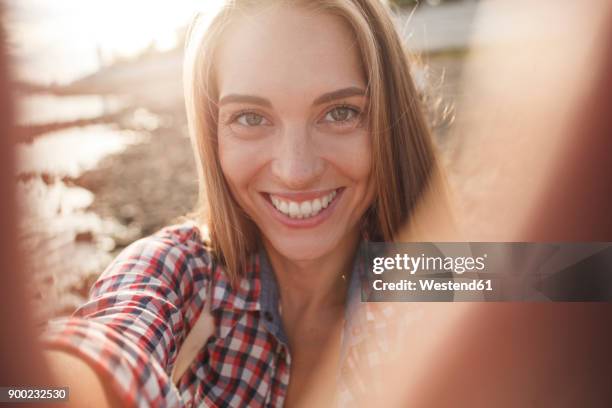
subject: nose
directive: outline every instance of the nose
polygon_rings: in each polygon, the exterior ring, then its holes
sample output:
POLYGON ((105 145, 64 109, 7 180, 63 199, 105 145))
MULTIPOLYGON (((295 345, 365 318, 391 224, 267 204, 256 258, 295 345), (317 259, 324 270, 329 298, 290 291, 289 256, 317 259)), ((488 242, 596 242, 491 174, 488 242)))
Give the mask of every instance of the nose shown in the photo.
POLYGON ((275 149, 274 159, 271 166, 273 175, 277 178, 280 183, 290 189, 298 190, 313 187, 321 177, 324 171, 324 160, 320 155, 312 137, 305 126, 296 125, 285 127, 279 136, 278 143, 275 149))

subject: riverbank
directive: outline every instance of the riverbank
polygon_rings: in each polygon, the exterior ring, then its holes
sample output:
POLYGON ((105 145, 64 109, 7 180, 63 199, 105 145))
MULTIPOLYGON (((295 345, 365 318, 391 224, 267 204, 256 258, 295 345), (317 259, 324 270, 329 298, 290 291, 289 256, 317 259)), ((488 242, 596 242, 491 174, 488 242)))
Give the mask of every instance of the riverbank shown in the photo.
POLYGON ((168 113, 159 115, 162 119, 159 127, 151 132, 150 140, 146 143, 130 146, 119 154, 109 156, 102 160, 96 169, 86 172, 75 180, 75 184, 95 193, 95 199, 88 209, 105 218, 114 218, 127 227, 137 229, 139 236, 146 236, 193 210, 197 199, 197 177, 190 140, 187 134, 185 116, 177 112, 173 115, 168 113))

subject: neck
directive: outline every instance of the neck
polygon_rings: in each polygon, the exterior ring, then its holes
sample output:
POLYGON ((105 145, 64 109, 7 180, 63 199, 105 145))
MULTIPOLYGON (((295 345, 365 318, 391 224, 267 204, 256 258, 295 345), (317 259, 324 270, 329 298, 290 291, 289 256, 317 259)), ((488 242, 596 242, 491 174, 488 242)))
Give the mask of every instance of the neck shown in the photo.
POLYGON ((306 260, 295 260, 289 259, 276 251, 269 241, 264 240, 264 245, 275 273, 279 287, 282 309, 287 310, 315 311, 321 308, 338 307, 343 306, 346 298, 349 279, 355 252, 359 243, 359 233, 354 233, 341 242, 336 248, 319 258, 306 260))

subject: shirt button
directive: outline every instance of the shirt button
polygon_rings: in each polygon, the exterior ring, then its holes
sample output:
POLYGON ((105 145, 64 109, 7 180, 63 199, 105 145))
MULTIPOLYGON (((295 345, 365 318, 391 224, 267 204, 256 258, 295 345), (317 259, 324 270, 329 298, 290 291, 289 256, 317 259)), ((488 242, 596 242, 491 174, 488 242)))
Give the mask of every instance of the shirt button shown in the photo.
POLYGON ((271 312, 267 311, 264 312, 264 317, 267 321, 272 322, 273 320, 273 316, 271 312))

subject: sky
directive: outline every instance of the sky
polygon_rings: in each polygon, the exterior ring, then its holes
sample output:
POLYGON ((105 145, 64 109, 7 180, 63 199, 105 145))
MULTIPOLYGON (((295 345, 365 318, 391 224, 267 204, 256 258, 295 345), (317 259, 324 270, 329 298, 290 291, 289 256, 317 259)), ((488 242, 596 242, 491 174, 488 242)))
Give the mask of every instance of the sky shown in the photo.
POLYGON ((110 59, 113 55, 130 56, 144 49, 153 41, 159 50, 168 49, 176 45, 177 30, 186 25, 196 12, 217 8, 222 0, 18 0, 8 0, 5 18, 11 53, 15 58, 16 64, 15 70, 17 78, 39 83, 66 83, 96 70, 100 65, 99 48, 104 59, 110 59))

